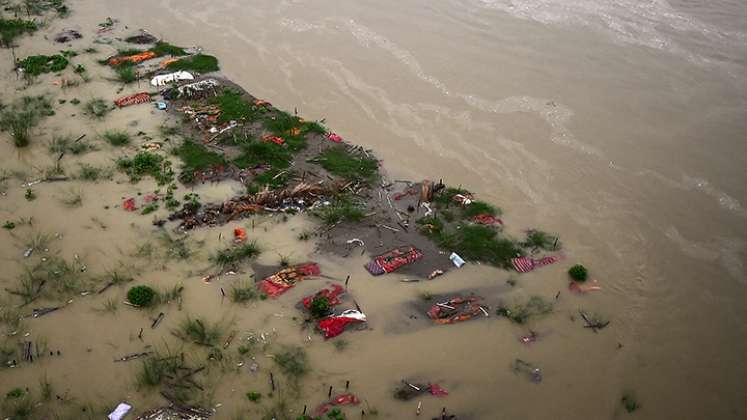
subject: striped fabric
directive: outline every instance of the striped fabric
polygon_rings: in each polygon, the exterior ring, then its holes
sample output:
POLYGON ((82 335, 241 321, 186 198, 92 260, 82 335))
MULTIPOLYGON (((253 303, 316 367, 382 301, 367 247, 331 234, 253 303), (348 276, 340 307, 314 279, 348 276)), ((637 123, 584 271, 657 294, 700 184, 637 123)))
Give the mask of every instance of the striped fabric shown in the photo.
POLYGON ((552 256, 549 256, 538 259, 534 259, 526 257, 520 257, 511 259, 511 262, 516 271, 522 273, 530 272, 536 268, 551 264, 557 262, 558 258, 552 256))

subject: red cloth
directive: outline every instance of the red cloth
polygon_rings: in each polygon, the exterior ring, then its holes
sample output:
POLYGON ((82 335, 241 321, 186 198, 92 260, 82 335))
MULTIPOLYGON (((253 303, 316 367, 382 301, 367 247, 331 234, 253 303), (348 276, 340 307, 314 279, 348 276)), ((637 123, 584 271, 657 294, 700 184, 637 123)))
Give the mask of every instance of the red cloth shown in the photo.
POLYGON ((129 211, 135 211, 137 208, 135 202, 135 198, 128 198, 130 199, 126 199, 123 203, 123 206, 124 210, 129 211))
POLYGON ((124 97, 114 100, 115 105, 118 107, 123 107, 131 105, 138 104, 146 103, 151 101, 150 95, 146 92, 143 92, 124 97))
POLYGON ((390 273, 403 266, 414 262, 423 257, 422 252, 417 248, 410 246, 406 246, 395 249, 376 257, 366 265, 367 270, 374 275, 378 275, 386 273, 390 273))
POLYGON ((329 339, 337 336, 343 333, 347 325, 364 322, 359 319, 341 316, 335 317, 330 317, 320 320, 318 325, 319 329, 323 331, 325 338, 329 339))
POLYGON ((243 228, 235 228, 234 231, 234 242, 236 243, 240 243, 246 241, 247 237, 246 230, 243 228))
POLYGON ((282 294, 294 286, 298 281, 302 281, 305 276, 318 276, 321 272, 317 263, 307 263, 284 269, 266 278, 260 282, 260 289, 269 296, 275 298, 282 294))
POLYGON ((516 271, 521 273, 525 273, 533 270, 536 268, 554 263, 558 261, 558 258, 552 256, 549 256, 538 259, 533 259, 526 257, 511 258, 511 262, 516 271))
POLYGON ((437 396, 444 396, 448 395, 448 394, 447 390, 446 390, 437 384, 430 384, 429 387, 429 391, 432 395, 437 396))
POLYGON ((336 143, 340 143, 343 139, 342 137, 334 133, 330 133, 327 135, 327 139, 331 141, 336 143))
POLYGON ((498 224, 504 225, 501 219, 497 218, 494 216, 487 214, 481 214, 474 217, 473 216, 473 220, 475 223, 487 225, 498 224))
POLYGON ((310 309, 311 304, 314 299, 318 297, 326 297, 330 306, 334 306, 340 304, 339 296, 344 293, 344 289, 339 285, 335 284, 328 289, 323 289, 316 293, 312 295, 304 297, 302 301, 303 305, 306 309, 310 309))
POLYGON ((361 402, 354 394, 347 393, 336 396, 329 401, 320 405, 315 411, 315 416, 322 416, 324 415, 335 406, 344 405, 357 405, 361 402))
POLYGON ((261 140, 265 142, 269 141, 274 143, 278 145, 283 145, 285 141, 283 138, 276 136, 266 135, 261 138, 261 140))

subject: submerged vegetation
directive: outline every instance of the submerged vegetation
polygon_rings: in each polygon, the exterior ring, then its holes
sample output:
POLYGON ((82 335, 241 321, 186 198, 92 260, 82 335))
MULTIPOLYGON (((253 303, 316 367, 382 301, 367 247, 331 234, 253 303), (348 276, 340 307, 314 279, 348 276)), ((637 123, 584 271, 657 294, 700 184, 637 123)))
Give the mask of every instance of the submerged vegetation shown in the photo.
POLYGON ((223 249, 217 252, 212 258, 213 262, 221 267, 226 268, 253 258, 259 255, 261 251, 256 242, 252 241, 223 249))
POLYGON ((127 299, 130 303, 139 307, 146 307, 153 303, 154 299, 156 296, 156 292, 148 286, 140 285, 139 286, 135 286, 129 289, 127 293, 127 299))
POLYGON ((124 157, 117 160, 117 166, 123 171, 127 173, 132 182, 137 182, 144 176, 150 175, 156 180, 159 185, 165 185, 172 181, 174 176, 170 161, 161 155, 152 152, 144 151, 136 153, 132 158, 124 157))
POLYGON ((513 322, 520 324, 524 324, 531 318, 542 316, 552 312, 553 308, 553 304, 538 296, 532 296, 525 302, 520 302, 516 303, 512 306, 501 306, 496 310, 496 314, 500 316, 504 316, 513 322))
POLYGON ((66 57, 60 54, 56 54, 51 56, 41 55, 30 56, 17 62, 17 68, 23 71, 24 75, 32 77, 45 73, 55 72, 59 72, 65 69, 69 63, 66 57))
POLYGON ((176 333, 179 337, 185 340, 190 341, 196 344, 206 346, 212 346, 216 345, 223 334, 223 328, 218 324, 211 324, 199 318, 194 318, 188 317, 180 324, 176 333))
POLYGON ((10 132, 16 147, 26 147, 30 144, 31 129, 37 125, 42 118, 54 114, 50 101, 44 96, 24 96, 10 107, 5 109, 0 112, 0 130, 10 132))
POLYGON ((15 18, 7 19, 3 17, 0 17, 0 43, 3 47, 8 48, 12 46, 15 39, 25 34, 33 33, 38 30, 38 26, 34 21, 15 18))

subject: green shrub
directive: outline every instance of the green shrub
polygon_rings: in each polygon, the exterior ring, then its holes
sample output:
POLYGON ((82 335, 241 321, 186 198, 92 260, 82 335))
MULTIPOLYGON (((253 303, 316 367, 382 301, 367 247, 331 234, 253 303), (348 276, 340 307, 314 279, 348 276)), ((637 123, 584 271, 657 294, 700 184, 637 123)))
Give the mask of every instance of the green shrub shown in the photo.
POLYGON ((313 317, 318 318, 324 317, 330 313, 331 306, 329 300, 326 296, 317 296, 312 299, 309 309, 313 317))
POLYGON ((146 307, 152 303, 157 293, 151 288, 147 286, 140 285, 130 288, 127 294, 127 300, 131 303, 137 306, 142 307, 146 307))
POLYGON ((123 146, 129 144, 131 140, 130 136, 127 132, 121 131, 112 130, 108 130, 103 134, 103 138, 109 143, 114 146, 123 146))
POLYGON ((249 392, 246 395, 249 400, 253 402, 258 402, 261 398, 261 394, 257 392, 253 391, 249 392))
POLYGON ((582 265, 574 265, 569 269, 568 273, 573 280, 578 282, 582 282, 586 281, 588 276, 588 272, 586 268, 582 265))
POLYGON ((176 56, 183 56, 188 54, 183 48, 175 46, 165 42, 159 42, 150 50, 161 56, 167 55, 176 56))
POLYGON ((0 18, 0 41, 4 47, 9 48, 15 39, 23 34, 36 32, 35 31, 39 28, 35 22, 21 19, 10 19, 0 18))
POLYGON ((30 56, 17 62, 17 67, 23 70, 24 73, 29 76, 37 76, 44 73, 57 72, 64 70, 67 66, 69 62, 63 55, 57 54, 52 56, 40 55, 30 56))
POLYGON ((96 98, 87 102, 84 107, 85 112, 92 118, 102 119, 111 111, 112 107, 104 100, 100 98, 96 98))

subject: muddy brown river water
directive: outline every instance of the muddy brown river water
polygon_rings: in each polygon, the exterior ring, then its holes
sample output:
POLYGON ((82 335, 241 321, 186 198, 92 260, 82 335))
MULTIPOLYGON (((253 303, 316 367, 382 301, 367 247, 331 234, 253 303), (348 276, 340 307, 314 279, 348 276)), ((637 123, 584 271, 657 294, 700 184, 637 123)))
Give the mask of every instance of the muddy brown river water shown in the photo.
MULTIPOLYGON (((310 119, 320 119, 351 142, 374 149, 391 179, 443 179, 451 185, 466 185, 483 199, 501 207, 511 234, 535 227, 560 234, 566 258, 560 263, 519 277, 516 287, 507 286, 508 271, 472 264, 429 283, 401 283, 401 275, 372 278, 363 270, 366 256, 337 257, 315 253, 314 243, 296 240, 313 222, 302 215, 280 224, 274 218, 258 218, 251 234, 266 249, 257 262, 274 265, 282 254, 297 262, 313 259, 332 277, 351 275, 351 290, 369 316, 370 330, 347 334, 344 352, 298 326, 295 302, 325 282, 301 285, 286 298, 240 306, 221 299, 220 288, 236 280, 228 277, 207 285, 200 281, 211 255, 234 225, 190 233, 197 255, 179 264, 132 254, 154 234, 151 219, 112 208, 135 191, 151 192, 156 184, 147 180, 133 186, 117 175, 114 182, 38 184, 36 201, 26 202, 20 180, 11 178, 0 202, 0 221, 32 216, 35 223, 1 232, 2 284, 7 288, 22 271, 24 242, 37 231, 60 235, 48 246, 68 259, 77 254, 93 274, 121 268, 142 281, 163 287, 185 284, 182 311, 171 305, 159 330, 147 329, 154 314, 120 306, 115 314, 97 311, 110 296, 76 297, 71 306, 46 317, 24 321, 21 333, 43 340, 62 354, 0 372, 1 392, 16 386, 35 388, 45 374, 59 395, 67 391, 78 402, 107 407, 126 399, 142 410, 163 403, 159 396, 138 391, 133 379, 138 363, 113 363, 112 358, 143 349, 137 333, 145 325, 145 341, 159 348, 179 342, 168 333, 188 313, 231 324, 240 334, 263 333, 273 342, 304 345, 313 370, 302 382, 302 398, 292 402, 296 413, 325 399, 329 384, 341 388, 347 380, 379 418, 414 419, 416 403, 395 401, 390 393, 401 378, 431 378, 449 390, 447 398, 423 397, 423 419, 436 416, 444 405, 463 419, 747 418, 747 208, 747 6, 740 1, 586 0, 338 1, 74 0, 70 18, 51 22, 45 36, 69 27, 80 29, 88 46, 96 25, 110 15, 131 29, 144 28, 176 45, 200 46, 220 59, 223 74, 255 95, 310 119), (487 290, 509 301, 532 295, 559 299, 552 314, 521 327, 496 318, 439 327, 411 317, 422 292, 437 294, 466 289, 487 290), (567 292, 567 268, 582 261, 604 289, 598 293, 578 297, 567 292), (579 308, 606 314, 612 324, 597 335, 582 327, 576 312, 579 308), (543 382, 537 385, 509 369, 516 357, 541 367, 543 382), (622 394, 632 389, 642 407, 629 415, 619 402, 622 394), (84 206, 70 209, 59 201, 72 189, 81 188, 84 206), (545 334, 529 347, 517 340, 531 328, 545 334)), ((250 388, 268 392, 268 380, 228 361, 212 371, 205 389, 220 418, 261 418, 264 413, 243 396, 250 388)), ((149 107, 129 107, 100 122, 70 115, 77 113, 69 104, 39 127, 35 137, 41 145, 57 133, 86 134, 92 139, 109 127, 157 133, 160 120, 149 107)), ((26 92, 53 92, 59 98, 115 97, 118 86, 94 72, 94 81, 63 92, 47 80, 20 93, 10 54, 4 50, 0 64, 4 104, 26 92)), ((0 167, 33 177, 34 171, 54 163, 43 145, 19 151, 3 135, 0 145, 0 167)), ((19 40, 16 56, 55 52, 58 47, 39 36, 19 40)), ((204 201, 221 200, 241 191, 237 184, 198 187, 204 201)), ((84 162, 109 165, 116 152, 105 146, 83 157, 84 162)), ((269 355, 256 355, 261 372, 272 367, 269 355)), ((116 288, 113 296, 123 300, 126 288, 116 288)), ((358 408, 348 418, 360 418, 358 408)))

